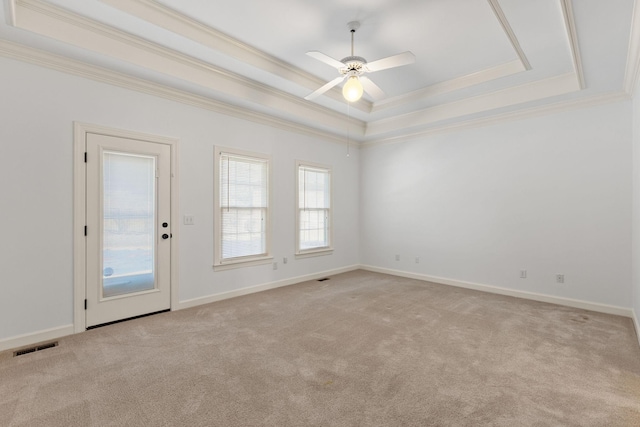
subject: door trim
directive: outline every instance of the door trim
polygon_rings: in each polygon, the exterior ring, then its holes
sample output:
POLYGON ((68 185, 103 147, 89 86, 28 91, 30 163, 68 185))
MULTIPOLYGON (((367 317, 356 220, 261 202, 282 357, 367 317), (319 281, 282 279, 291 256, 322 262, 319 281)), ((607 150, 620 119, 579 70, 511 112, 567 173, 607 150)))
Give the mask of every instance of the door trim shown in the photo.
POLYGON ((73 245, 74 249, 73 286, 73 324, 75 333, 86 331, 85 301, 86 295, 86 239, 84 233, 84 228, 87 222, 86 213, 86 165, 84 161, 86 137, 88 133, 93 133, 123 138, 134 139, 150 142, 169 145, 171 152, 171 182, 170 187, 171 195, 170 208, 171 222, 178 226, 172 229, 173 235, 170 244, 171 251, 170 302, 171 310, 177 309, 179 305, 179 257, 178 250, 179 246, 179 208, 178 139, 112 128, 79 122, 74 122, 74 138, 73 213, 73 245))

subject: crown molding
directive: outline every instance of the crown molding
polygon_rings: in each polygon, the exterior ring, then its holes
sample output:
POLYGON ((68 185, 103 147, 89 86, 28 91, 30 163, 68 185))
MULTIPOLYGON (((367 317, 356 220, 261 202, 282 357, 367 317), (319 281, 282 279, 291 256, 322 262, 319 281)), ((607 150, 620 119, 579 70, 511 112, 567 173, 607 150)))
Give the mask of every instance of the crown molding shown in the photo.
MULTIPOLYGON (((319 138, 331 142, 345 145, 349 143, 354 144, 354 140, 348 141, 346 137, 338 134, 325 131, 270 115, 243 108, 177 89, 96 66, 77 61, 72 59, 4 40, 0 40, 0 56, 32 64, 54 70, 131 90, 226 115, 288 131, 319 138)), ((362 125, 359 121, 352 119, 347 126, 353 126, 362 125)))
MULTIPOLYGON (((350 143, 356 146, 371 146, 381 144, 402 142, 423 136, 489 125, 511 120, 564 111, 571 109, 628 99, 628 94, 616 94, 591 98, 524 110, 450 125, 439 126, 422 131, 386 138, 381 138, 362 142, 359 138, 349 141, 347 137, 269 115, 229 104, 191 93, 100 67, 73 60, 69 58, 4 40, 0 40, 0 55, 4 57, 104 83, 196 107, 280 129, 326 140, 330 142, 345 145, 350 143)), ((362 122, 352 118, 348 126, 362 125, 362 122)))
POLYGON ((500 23, 504 31, 511 43, 519 59, 526 70, 531 70, 531 65, 528 60, 523 50, 520 45, 518 40, 505 15, 502 9, 497 0, 487 0, 489 3, 496 17, 500 23))
MULTIPOLYGON (((570 73, 400 115, 366 123, 228 71, 71 12, 40 0, 7 0, 15 16, 14 23, 21 28, 128 62, 167 75, 173 76, 232 97, 271 109, 273 114, 261 112, 254 108, 240 106, 146 80, 6 41, 0 41, 0 55, 193 106, 342 144, 367 145, 402 141, 424 135, 501 122, 506 120, 585 106, 593 99, 598 103, 621 99, 619 94, 591 97, 584 101, 574 101, 478 119, 465 119, 466 116, 524 103, 577 91, 583 88, 582 68, 571 0, 561 0, 567 32, 576 71, 570 73), (456 124, 441 125, 437 123, 455 118, 456 124), (348 136, 337 134, 342 128, 348 136)), ((525 68, 520 59, 490 69, 427 87, 408 94, 382 101, 378 109, 392 108, 399 98, 416 99, 459 89, 481 83, 483 78, 499 78, 500 74, 525 68)), ((640 65, 640 14, 637 0, 634 4, 633 23, 625 79, 625 92, 630 95, 638 82, 640 65)), ((155 0, 131 0, 132 4, 159 6, 155 0)), ((99 0, 108 3, 128 3, 118 0, 99 0)), ((255 56, 260 56, 260 51, 245 45, 248 50, 254 49, 255 56)), ((234 43, 232 38, 224 43, 234 43)), ((241 53, 245 47, 236 49, 241 53)), ((267 63, 269 58, 261 58, 267 63)))
POLYGON ((628 101, 632 98, 625 91, 601 95, 596 95, 584 98, 559 102, 542 106, 527 108, 516 111, 494 115, 488 117, 468 120, 452 124, 432 127, 427 129, 392 137, 375 139, 364 142, 360 144, 361 148, 368 148, 380 145, 393 144, 405 142, 438 134, 447 133, 483 127, 505 123, 512 121, 533 118, 552 114, 556 114, 579 109, 593 107, 618 102, 628 101))
POLYGON ((565 74, 512 87, 501 90, 431 107, 402 115, 376 121, 368 122, 366 130, 366 136, 373 137, 387 133, 395 132, 406 129, 416 128, 440 121, 487 111, 573 92, 580 89, 574 72, 565 74))
MULTIPOLYGON (((314 137, 318 137, 335 143, 344 144, 349 143, 345 137, 262 113, 235 106, 205 97, 169 87, 96 66, 88 64, 44 51, 4 40, 0 40, 0 56, 93 80, 196 107, 270 126, 314 137)), ((453 124, 434 127, 424 130, 392 137, 372 139, 358 144, 364 148, 382 144, 397 143, 425 136, 497 124, 509 121, 534 117, 617 102, 629 100, 631 93, 626 91, 561 102, 492 116, 487 118, 475 119, 453 124)), ((352 139, 351 143, 359 143, 352 139)))
MULTIPOLYGON (((153 0, 98 0, 117 9, 184 37, 265 71, 298 84, 313 91, 327 82, 295 66, 210 27, 201 22, 153 0)), ((369 112, 371 108, 371 102, 362 99, 351 106, 364 112, 369 112)), ((344 102, 343 95, 339 89, 334 88, 325 94, 336 101, 344 102)))
MULTIPOLYGON (((327 82, 305 71, 234 38, 153 0, 98 0, 108 5, 218 51, 312 90, 313 91, 327 82)), ((495 67, 405 94, 373 103, 363 99, 350 106, 364 112, 374 112, 393 107, 405 102, 414 102, 419 99, 461 89, 490 80, 530 69, 529 63, 497 1, 493 8, 519 57, 516 63, 501 64, 495 67)), ((339 89, 334 88, 325 94, 335 100, 343 102, 343 95, 339 89)), ((496 0, 487 0, 491 3, 496 0)))
POLYGON ((111 57, 166 75, 172 76, 231 97, 257 104, 310 123, 317 123, 319 128, 344 129, 351 122, 353 132, 357 135, 362 135, 364 130, 364 122, 348 120, 343 114, 239 75, 133 35, 39 0, 16 0, 17 27, 111 57))
POLYGON ((561 0, 561 3, 564 21, 572 57, 574 72, 576 73, 579 85, 581 90, 586 88, 585 80, 580 51, 577 32, 575 22, 575 17, 573 11, 572 0, 561 0))
POLYGON ((637 0, 634 3, 632 18, 631 31, 628 50, 624 81, 624 89, 628 94, 632 95, 637 87, 640 76, 640 2, 637 0))
POLYGON ((520 60, 515 60, 510 62, 493 67, 457 78, 431 85, 406 94, 380 100, 374 103, 372 108, 372 112, 377 112, 385 109, 398 107, 403 104, 416 102, 422 99, 456 91, 462 89, 503 77, 515 74, 527 70, 520 60))
POLYGON ((15 4, 15 0, 6 0, 7 8, 7 14, 6 19, 7 23, 11 26, 15 26, 16 25, 15 4))

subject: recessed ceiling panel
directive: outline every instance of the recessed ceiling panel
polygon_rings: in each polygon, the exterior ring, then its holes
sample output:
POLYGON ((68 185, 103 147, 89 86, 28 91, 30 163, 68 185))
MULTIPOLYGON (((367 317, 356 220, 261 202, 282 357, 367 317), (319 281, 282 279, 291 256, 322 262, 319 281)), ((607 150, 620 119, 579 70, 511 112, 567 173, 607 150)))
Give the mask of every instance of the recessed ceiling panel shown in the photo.
POLYGON ((391 97, 429 85, 479 71, 517 59, 517 55, 487 0, 433 0, 321 1, 279 0, 277 4, 256 0, 239 0, 231 2, 212 2, 204 0, 160 0, 163 4, 272 55, 327 80, 336 76, 335 70, 304 55, 308 50, 318 50, 337 59, 350 55, 350 35, 347 23, 354 20, 361 21, 361 26, 355 34, 355 54, 371 61, 409 50, 416 54, 416 63, 402 68, 375 73, 375 81, 391 97))

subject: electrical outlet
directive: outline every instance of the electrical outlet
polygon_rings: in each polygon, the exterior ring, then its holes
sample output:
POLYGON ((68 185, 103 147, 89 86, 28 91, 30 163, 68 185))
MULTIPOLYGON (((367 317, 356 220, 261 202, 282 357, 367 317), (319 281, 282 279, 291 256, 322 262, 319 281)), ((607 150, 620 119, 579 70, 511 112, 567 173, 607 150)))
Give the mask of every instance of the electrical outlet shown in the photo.
POLYGON ((278 264, 277 262, 273 262, 273 270, 277 270, 278 268, 278 264))
POLYGON ((398 254, 395 255, 395 260, 398 261, 400 261, 400 255, 398 254))
POLYGON ((565 278, 564 274, 557 274, 556 277, 556 282, 559 283, 565 283, 565 278))
POLYGON ((527 278, 527 270, 521 270, 520 273, 520 278, 524 278, 523 279, 527 278))
POLYGON ((288 259, 287 257, 283 257, 283 264, 287 264, 288 260, 288 259))
POLYGON ((415 257, 415 263, 420 263, 420 258, 419 257, 415 257))
POLYGON ((183 221, 184 225, 194 225, 195 223, 195 219, 193 215, 184 215, 183 221))

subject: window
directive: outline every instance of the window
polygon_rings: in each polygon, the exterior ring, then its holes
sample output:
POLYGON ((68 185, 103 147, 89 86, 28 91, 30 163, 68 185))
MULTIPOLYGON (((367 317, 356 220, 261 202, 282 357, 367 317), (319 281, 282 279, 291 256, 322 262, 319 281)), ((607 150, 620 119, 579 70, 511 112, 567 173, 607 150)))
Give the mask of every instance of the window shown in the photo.
POLYGON ((332 251, 331 226, 331 168, 297 161, 297 217, 296 221, 297 229, 297 242, 296 255, 302 255, 322 254, 332 251))
POLYGON ((217 169, 215 187, 216 192, 214 205, 216 218, 216 251, 214 266, 238 266, 249 263, 265 263, 271 260, 269 246, 269 180, 269 158, 260 154, 248 153, 225 149, 216 149, 216 159, 217 169))

